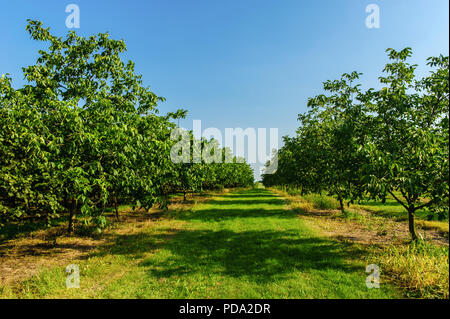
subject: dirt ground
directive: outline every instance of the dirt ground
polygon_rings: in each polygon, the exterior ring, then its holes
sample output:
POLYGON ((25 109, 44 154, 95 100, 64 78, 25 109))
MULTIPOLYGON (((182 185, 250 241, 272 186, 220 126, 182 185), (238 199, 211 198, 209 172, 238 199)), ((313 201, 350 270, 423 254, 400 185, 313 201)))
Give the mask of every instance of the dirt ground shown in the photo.
MULTIPOLYGON (((374 244, 389 244, 404 243, 410 241, 408 223, 389 218, 376 216, 376 213, 363 210, 346 209, 352 213, 352 217, 344 217, 339 210, 321 210, 315 209, 297 197, 275 189, 270 189, 280 196, 285 198, 286 203, 290 209, 298 213, 299 217, 306 221, 309 226, 318 230, 327 236, 343 241, 353 242, 365 245, 374 244)), ((420 238, 427 239, 438 245, 449 245, 449 237, 434 229, 430 229, 421 226, 420 222, 416 222, 416 232, 420 238)))
MULTIPOLYGON (((327 211, 326 215, 316 212, 300 213, 301 218, 308 221, 310 225, 321 230, 328 236, 335 237, 340 240, 345 240, 365 244, 393 244, 410 240, 410 234, 406 223, 390 221, 390 220, 382 222, 380 221, 369 224, 361 223, 355 220, 346 220, 338 217, 339 211, 334 212, 327 211)), ((421 238, 426 238, 439 245, 449 245, 449 240, 437 231, 433 230, 424 230, 417 227, 416 231, 421 238)))

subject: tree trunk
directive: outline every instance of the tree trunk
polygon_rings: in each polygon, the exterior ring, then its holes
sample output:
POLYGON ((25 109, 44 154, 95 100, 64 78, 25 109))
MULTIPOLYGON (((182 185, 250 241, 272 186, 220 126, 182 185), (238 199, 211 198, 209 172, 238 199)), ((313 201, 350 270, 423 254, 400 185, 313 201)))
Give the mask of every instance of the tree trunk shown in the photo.
POLYGON ((339 199, 340 207, 341 212, 344 213, 344 206, 343 199, 339 199))
POLYGON ((114 201, 115 215, 117 221, 119 221, 119 213, 118 206, 117 197, 114 197, 114 201))
POLYGON ((184 201, 188 200, 186 198, 186 192, 184 192, 184 201))
POLYGON ((409 210, 408 208, 408 214, 409 230, 413 241, 415 241, 417 240, 417 236, 415 230, 414 216, 415 210, 413 206, 410 206, 409 210))
POLYGON ((68 232, 69 234, 73 232, 74 228, 74 222, 73 224, 75 213, 76 215, 77 203, 75 199, 72 199, 72 206, 69 211, 69 215, 68 232))

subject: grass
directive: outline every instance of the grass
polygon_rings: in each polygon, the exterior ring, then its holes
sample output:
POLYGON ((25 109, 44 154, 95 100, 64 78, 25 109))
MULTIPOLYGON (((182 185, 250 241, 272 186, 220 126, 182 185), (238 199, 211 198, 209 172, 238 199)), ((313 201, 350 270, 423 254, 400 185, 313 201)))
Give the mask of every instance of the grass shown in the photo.
POLYGON ((390 278, 393 278, 397 285, 404 288, 411 297, 426 298, 449 298, 449 252, 448 247, 440 247, 425 241, 420 241, 409 245, 391 245, 374 251, 369 259, 374 263, 378 264, 390 278))
POLYGON ((434 221, 418 220, 416 223, 423 229, 437 230, 440 233, 444 236, 448 238, 449 236, 449 224, 448 222, 440 221, 434 221))
MULTIPOLYGON (((370 200, 363 201, 356 205, 349 206, 354 209, 362 209, 373 213, 377 216, 393 219, 397 221, 408 221, 408 216, 406 210, 402 205, 392 198, 387 198, 385 203, 378 202, 370 200)), ((437 220, 438 216, 424 210, 419 210, 415 212, 416 221, 416 225, 424 229, 435 230, 448 237, 449 231, 449 223, 448 218, 445 220, 437 220)))
MULTIPOLYGON (((350 205, 345 205, 345 213, 344 218, 366 220, 366 219, 356 212, 363 210, 372 213, 377 217, 390 219, 401 222, 408 221, 408 216, 405 208, 390 195, 388 195, 385 202, 377 201, 368 199, 360 201, 350 205)), ((281 188, 277 190, 287 195, 295 198, 295 202, 296 208, 306 211, 310 211, 314 209, 323 210, 334 210, 339 209, 339 203, 335 198, 322 194, 310 194, 301 196, 299 189, 291 189, 281 188)), ((415 212, 416 221, 416 225, 426 230, 434 230, 440 233, 445 237, 449 237, 449 222, 448 217, 440 218, 438 214, 434 214, 426 210, 422 209, 415 212)), ((401 198, 401 194, 397 192, 396 195, 401 198)))
POLYGON ((301 196, 301 192, 297 189, 286 189, 280 188, 279 190, 286 193, 287 195, 303 199, 303 204, 309 204, 308 209, 314 209, 327 210, 338 209, 339 205, 338 201, 334 198, 323 194, 308 194, 301 196))
MULTIPOLYGON (((357 204, 351 206, 358 209, 364 209, 368 211, 376 213, 379 217, 385 217, 394 218, 399 221, 407 221, 408 217, 407 213, 404 207, 394 199, 388 197, 384 203, 378 201, 370 200, 364 200, 357 204)), ((416 213, 417 218, 424 219, 428 216, 424 210, 418 210, 416 213)))
POLYGON ((63 267, 44 268, 39 274, 14 286, 0 287, 0 295, 4 298, 221 298, 402 298, 402 292, 386 282, 382 283, 381 289, 368 289, 365 284, 365 264, 363 255, 367 252, 357 245, 336 241, 322 235, 307 225, 294 211, 288 210, 285 200, 264 189, 250 189, 212 197, 209 201, 195 205, 189 210, 169 211, 165 218, 130 229, 118 229, 108 242, 84 258, 72 261, 80 266, 80 289, 69 289, 65 287, 66 274, 63 267))
POLYGON ((333 210, 338 209, 338 204, 337 200, 329 196, 316 194, 311 194, 300 196, 299 192, 291 191, 285 191, 276 189, 272 189, 277 193, 281 194, 288 197, 291 202, 291 208, 298 210, 308 211, 315 210, 333 210))
MULTIPOLYGON (((47 228, 47 222, 42 220, 40 221, 22 221, 9 224, 0 227, 0 243, 10 239, 16 238, 20 238, 25 236, 29 236, 35 232, 43 230, 47 228)), ((53 219, 52 224, 55 225, 60 225, 66 221, 64 218, 53 219)))
POLYGON ((335 199, 329 196, 313 194, 309 194, 302 197, 308 202, 312 204, 313 208, 323 210, 327 210, 338 209, 339 205, 338 201, 335 199))
POLYGON ((366 202, 346 208, 343 214, 330 210, 322 214, 314 214, 315 199, 322 196, 309 197, 296 195, 289 197, 292 209, 297 210, 300 214, 304 213, 316 216, 311 219, 314 224, 326 229, 336 237, 350 238, 370 243, 367 263, 378 265, 386 277, 404 290, 407 296, 417 298, 449 298, 449 270, 448 221, 425 220, 426 215, 420 213, 416 222, 417 226, 423 230, 436 230, 444 238, 431 241, 431 237, 422 232, 426 240, 422 240, 416 243, 410 243, 408 231, 403 233, 403 238, 397 237, 402 229, 407 230, 406 215, 399 204, 388 199, 386 203, 366 202), (447 237, 447 244, 442 244, 446 241, 442 239, 447 237))

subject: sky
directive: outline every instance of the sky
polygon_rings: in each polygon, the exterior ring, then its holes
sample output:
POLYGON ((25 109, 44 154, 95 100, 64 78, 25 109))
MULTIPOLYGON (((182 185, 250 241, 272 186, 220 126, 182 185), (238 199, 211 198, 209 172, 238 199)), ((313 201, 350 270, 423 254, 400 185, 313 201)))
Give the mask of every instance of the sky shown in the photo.
POLYGON ((2 0, 0 4, 0 74, 9 73, 16 88, 24 84, 21 68, 35 63, 41 44, 31 40, 25 29, 27 19, 41 20, 54 34, 62 36, 69 30, 66 26, 66 5, 73 3, 80 7, 80 28, 75 30, 78 34, 87 36, 101 32, 109 32, 112 38, 125 40, 128 50, 124 58, 136 62, 136 70, 154 93, 167 99, 159 108, 161 113, 183 108, 188 110, 188 117, 180 122, 181 126, 191 129, 193 120, 202 120, 202 128, 215 127, 222 131, 226 128, 278 128, 279 141, 283 135, 293 136, 298 126, 297 115, 307 111, 307 98, 323 93, 322 82, 339 78, 342 73, 356 71, 363 73, 361 80, 364 87, 376 87, 384 65, 387 61, 385 50, 390 47, 399 50, 410 46, 414 51, 410 62, 419 64, 418 75, 425 75, 427 71, 425 64, 427 57, 442 54, 449 55, 449 0, 318 0, 173 0, 83 1, 79 0, 9 1, 2 0), (380 10, 380 28, 366 28, 366 7, 370 4, 377 4, 380 10))

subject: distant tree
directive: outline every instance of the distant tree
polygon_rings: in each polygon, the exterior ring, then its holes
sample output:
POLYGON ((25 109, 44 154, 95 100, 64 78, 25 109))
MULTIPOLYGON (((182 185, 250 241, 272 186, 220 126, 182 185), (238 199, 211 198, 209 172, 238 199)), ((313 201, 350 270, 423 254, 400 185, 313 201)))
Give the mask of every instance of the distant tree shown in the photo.
POLYGON ((308 116, 299 115, 304 126, 299 129, 300 134, 306 130, 312 131, 316 139, 307 139, 316 148, 311 152, 315 158, 310 159, 311 163, 321 175, 321 188, 325 190, 331 195, 336 196, 340 204, 340 210, 344 211, 343 199, 353 200, 362 196, 362 187, 360 179, 360 173, 364 158, 357 148, 365 142, 365 127, 361 124, 365 111, 364 106, 361 102, 360 84, 354 85, 354 81, 359 79, 360 73, 354 72, 342 76, 340 80, 324 82, 324 90, 333 94, 327 96, 322 94, 308 100, 308 105, 311 109, 308 116))

